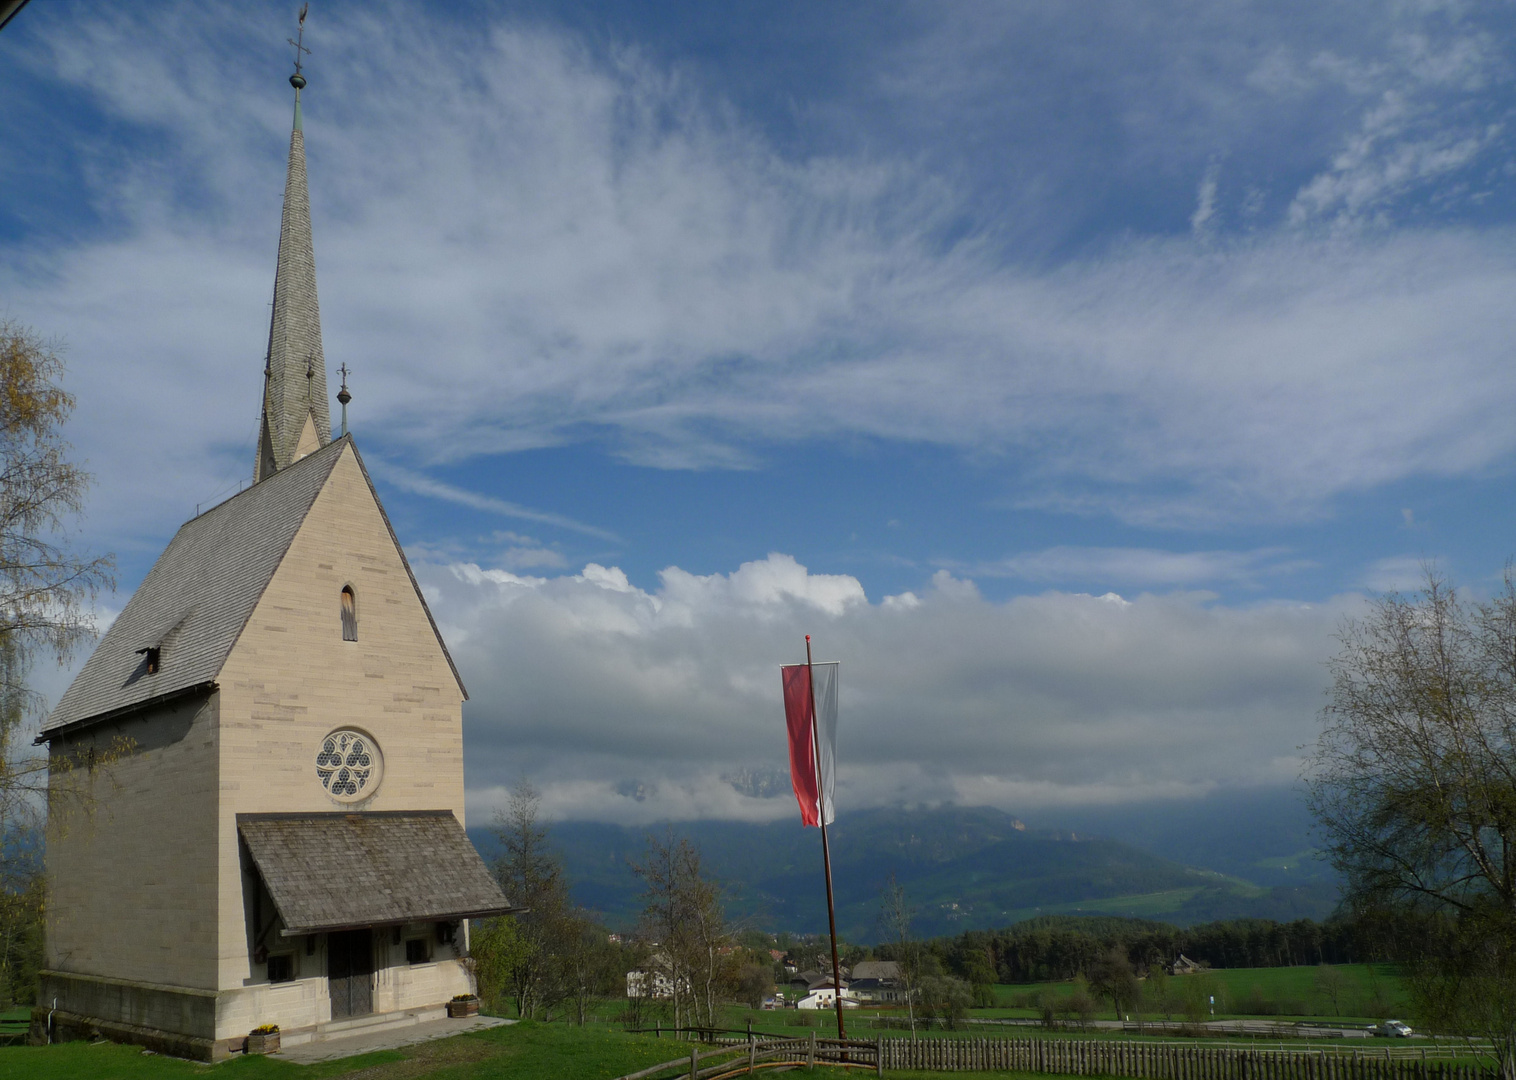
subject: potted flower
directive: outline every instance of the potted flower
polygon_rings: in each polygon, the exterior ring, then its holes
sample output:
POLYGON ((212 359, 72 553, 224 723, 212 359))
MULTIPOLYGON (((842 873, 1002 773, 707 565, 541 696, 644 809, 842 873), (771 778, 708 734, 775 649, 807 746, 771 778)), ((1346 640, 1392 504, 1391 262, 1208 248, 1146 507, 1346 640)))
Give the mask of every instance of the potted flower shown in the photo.
POLYGON ((280 1048, 280 1029, 278 1024, 264 1024, 250 1032, 247 1038, 246 1053, 251 1054, 266 1054, 278 1052, 280 1048))
POLYGON ((472 1017, 479 1015, 479 1000, 477 996, 472 994, 461 994, 453 997, 448 1004, 448 1016, 452 1018, 472 1017))

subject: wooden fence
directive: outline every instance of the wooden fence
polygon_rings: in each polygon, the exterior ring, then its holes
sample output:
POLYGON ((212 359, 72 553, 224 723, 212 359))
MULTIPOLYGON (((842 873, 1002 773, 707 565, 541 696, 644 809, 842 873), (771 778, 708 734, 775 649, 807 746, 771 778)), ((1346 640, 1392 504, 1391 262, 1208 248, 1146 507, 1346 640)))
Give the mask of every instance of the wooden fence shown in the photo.
MULTIPOLYGON (((1495 1071, 1459 1062, 1402 1056, 1416 1048, 1387 1048, 1352 1050, 1336 1047, 1318 1049, 1262 1048, 1241 1049, 1197 1044, 1154 1043, 1093 1039, 1053 1039, 1004 1037, 907 1039, 891 1037, 858 1043, 872 1053, 853 1057, 892 1070, 977 1071, 1015 1071, 1083 1076, 1107 1076, 1149 1080, 1498 1080, 1495 1071)), ((747 1038, 719 1037, 711 1041, 733 1050, 748 1045, 747 1038)), ((808 1040, 786 1040, 789 1047, 802 1047, 808 1040)), ((757 1036, 768 1043, 772 1037, 757 1036)))
POLYGON ((617 1080, 731 1080, 752 1075, 762 1070, 799 1067, 830 1067, 842 1070, 865 1070, 878 1076, 883 1076, 882 1040, 843 1040, 819 1038, 812 1031, 807 1038, 750 1038, 739 1042, 723 1038, 719 1048, 702 1053, 697 1046, 692 1046, 689 1054, 622 1076, 617 1080))
POLYGON ((1299 1050, 1232 1049, 1200 1045, 1162 1045, 1123 1041, 1016 1038, 938 1038, 914 1040, 892 1038, 881 1041, 883 1068, 949 1071, 987 1071, 1006 1070, 1086 1076, 1109 1076, 1159 1080, 1491 1080, 1493 1073, 1480 1067, 1450 1062, 1299 1050))

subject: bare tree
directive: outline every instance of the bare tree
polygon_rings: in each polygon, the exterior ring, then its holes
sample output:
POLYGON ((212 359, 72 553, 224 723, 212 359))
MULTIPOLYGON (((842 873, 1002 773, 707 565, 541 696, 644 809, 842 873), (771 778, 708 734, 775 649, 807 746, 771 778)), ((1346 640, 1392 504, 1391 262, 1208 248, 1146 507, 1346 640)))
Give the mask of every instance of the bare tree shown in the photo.
POLYGON ((1316 991, 1330 1004, 1334 1016, 1341 1016, 1341 1000, 1346 987, 1346 980, 1341 970, 1330 965, 1322 964, 1317 967, 1314 981, 1316 991))
POLYGON ((1308 775, 1312 808, 1326 835, 1330 859, 1346 879, 1349 902, 1361 910, 1381 908, 1422 920, 1411 993, 1441 1026, 1491 1040, 1502 1076, 1516 1080, 1516 812, 1516 579, 1508 565, 1502 587, 1489 601, 1465 601, 1430 567, 1415 595, 1390 594, 1374 600, 1366 617, 1344 624, 1323 728, 1308 775))
POLYGON ((912 927, 915 911, 910 905, 904 888, 892 873, 881 892, 880 907, 878 919, 883 936, 890 944, 901 974, 901 981, 906 1000, 909 1026, 912 1039, 916 1038, 916 999, 921 977, 921 945, 914 937, 912 927))
POLYGON ((674 1026, 713 1026, 723 977, 723 951, 730 941, 722 907, 720 885, 707 876, 699 850, 690 841, 667 832, 661 837, 649 835, 643 861, 632 868, 644 884, 642 930, 651 947, 650 965, 666 979, 671 992, 674 1026))

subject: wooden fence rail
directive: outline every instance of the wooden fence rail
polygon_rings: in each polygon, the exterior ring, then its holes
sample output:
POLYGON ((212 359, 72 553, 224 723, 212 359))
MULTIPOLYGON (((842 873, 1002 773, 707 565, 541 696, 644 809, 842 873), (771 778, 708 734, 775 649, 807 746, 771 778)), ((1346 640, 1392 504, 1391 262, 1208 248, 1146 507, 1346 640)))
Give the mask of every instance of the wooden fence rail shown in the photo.
POLYGON ((624 1080, 725 1080, 779 1067, 812 1067, 823 1066, 867 1071, 883 1076, 882 1041, 821 1039, 812 1032, 808 1038, 750 1039, 737 1043, 729 1039, 718 1040, 725 1045, 703 1053, 693 1045, 688 1056, 670 1060, 618 1078, 624 1080))
MULTIPOLYGON (((1108 1076, 1147 1080, 1498 1080, 1495 1071, 1455 1061, 1386 1055, 1384 1050, 1339 1051, 1332 1049, 1229 1048, 1202 1044, 1149 1043, 1130 1041, 990 1037, 972 1038, 884 1038, 856 1044, 868 1055, 856 1054, 855 1060, 876 1064, 879 1069, 954 1071, 1015 1071, 1083 1076, 1108 1076)), ((718 1037, 715 1041, 731 1052, 749 1045, 746 1039, 718 1037)), ((808 1040, 766 1040, 759 1045, 804 1047, 808 1040)), ((816 1040, 816 1046, 835 1040, 816 1040)))
POLYGON ((1175 1046, 1104 1040, 970 1038, 964 1039, 882 1040, 883 1067, 887 1069, 929 1069, 943 1071, 977 1071, 1006 1070, 1086 1076, 1110 1076, 1154 1080, 1492 1080, 1493 1073, 1479 1067, 1452 1062, 1329 1054, 1306 1050, 1292 1051, 1220 1048, 1202 1045, 1175 1046))

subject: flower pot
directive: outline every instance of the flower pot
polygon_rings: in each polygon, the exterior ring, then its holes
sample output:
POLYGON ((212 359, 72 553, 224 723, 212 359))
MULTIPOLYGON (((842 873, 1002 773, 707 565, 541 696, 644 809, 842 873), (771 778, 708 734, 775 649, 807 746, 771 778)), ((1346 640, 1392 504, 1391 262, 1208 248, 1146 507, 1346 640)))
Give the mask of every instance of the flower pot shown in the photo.
POLYGON ((280 1033, 276 1031, 271 1033, 257 1034, 250 1034, 247 1038, 246 1054, 266 1054, 275 1053, 280 1050, 280 1033))
POLYGON ((477 1016, 479 1012, 479 1003, 477 999, 461 1001, 450 1001, 447 1006, 449 1018, 460 1018, 477 1016))

